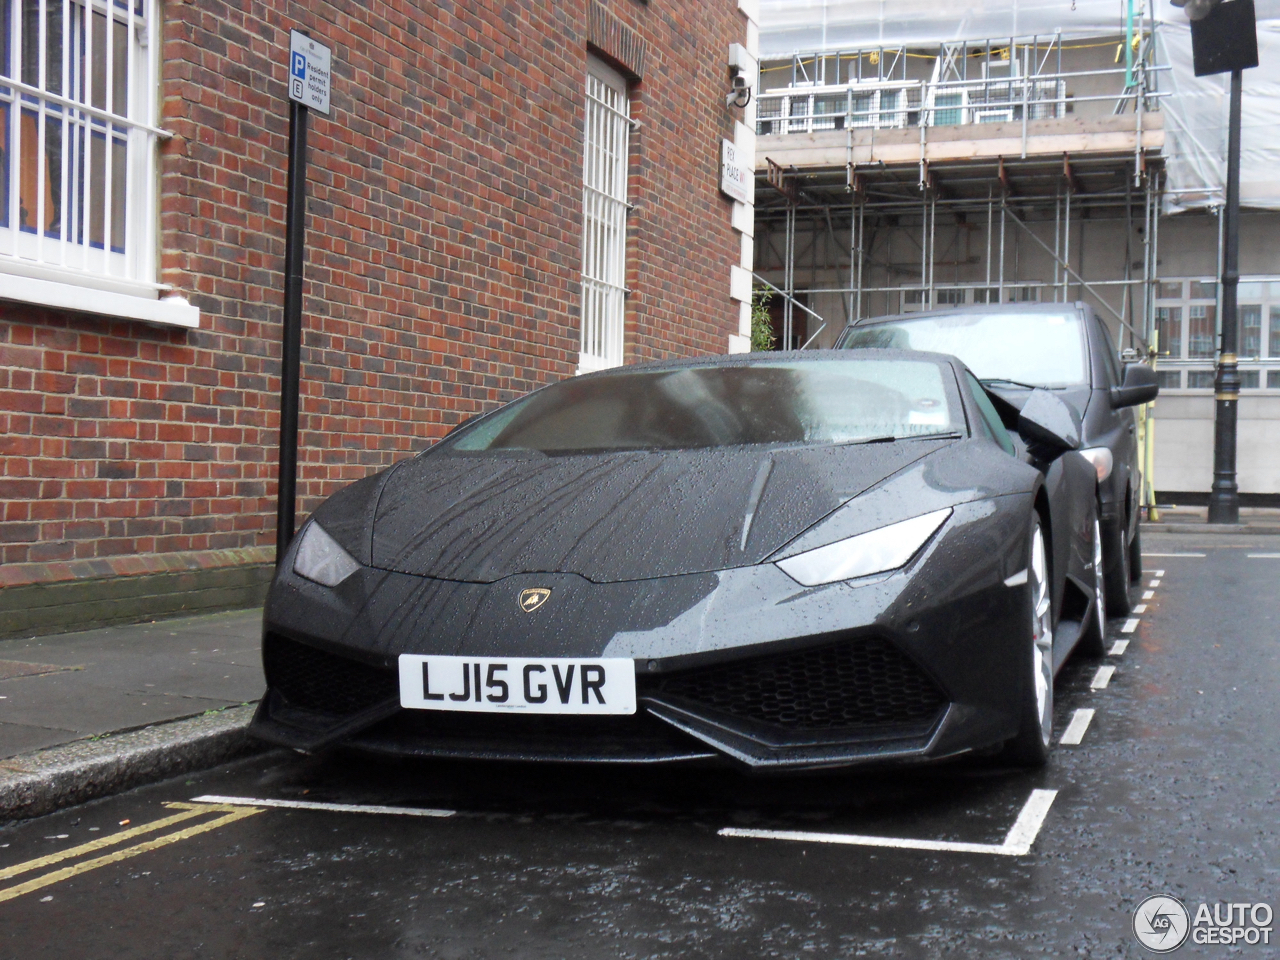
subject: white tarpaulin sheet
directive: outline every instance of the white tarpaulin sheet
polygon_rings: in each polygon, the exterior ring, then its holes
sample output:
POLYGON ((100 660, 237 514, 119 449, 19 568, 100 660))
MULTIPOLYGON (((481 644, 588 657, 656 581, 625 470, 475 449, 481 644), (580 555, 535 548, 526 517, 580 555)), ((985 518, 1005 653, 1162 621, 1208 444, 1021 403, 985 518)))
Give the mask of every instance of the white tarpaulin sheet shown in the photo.
MULTIPOLYGON (((761 57, 766 58, 801 53, 846 51, 871 46, 906 44, 930 45, 953 40, 979 41, 1007 37, 1051 36, 1059 30, 1064 38, 1115 36, 1124 32, 1125 4, 1120 0, 963 0, 955 3, 933 0, 761 0, 761 57)), ((1147 0, 1155 3, 1156 62, 1172 68, 1157 75, 1157 88, 1170 94, 1159 104, 1166 117, 1167 211, 1221 204, 1224 183, 1229 75, 1195 79, 1192 71, 1190 33, 1185 14, 1164 0, 1147 0)), ((1243 81, 1241 203, 1256 208, 1280 209, 1280 0, 1256 0, 1260 67, 1245 71, 1243 81)), ((1152 25, 1148 4, 1147 29, 1152 25)))

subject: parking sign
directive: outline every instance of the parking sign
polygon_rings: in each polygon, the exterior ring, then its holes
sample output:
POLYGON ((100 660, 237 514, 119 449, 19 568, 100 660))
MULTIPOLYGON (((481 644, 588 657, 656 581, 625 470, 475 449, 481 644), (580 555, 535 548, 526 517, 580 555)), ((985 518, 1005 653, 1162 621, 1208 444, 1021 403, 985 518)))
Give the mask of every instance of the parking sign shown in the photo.
POLYGON ((296 30, 292 30, 290 36, 289 86, 289 99, 318 110, 327 115, 330 111, 331 55, 330 48, 296 30))

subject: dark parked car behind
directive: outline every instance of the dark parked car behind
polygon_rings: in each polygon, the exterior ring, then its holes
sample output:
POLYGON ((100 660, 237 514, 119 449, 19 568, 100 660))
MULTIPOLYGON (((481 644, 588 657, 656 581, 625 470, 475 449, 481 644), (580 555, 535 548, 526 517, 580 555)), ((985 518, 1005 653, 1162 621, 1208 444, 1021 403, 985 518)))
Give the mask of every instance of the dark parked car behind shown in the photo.
POLYGON ((991 305, 868 319, 850 324, 840 336, 836 347, 926 350, 958 356, 989 390, 1020 409, 1035 388, 1049 388, 1078 412, 1082 422, 1081 451, 1093 462, 1098 474, 1106 605, 1111 616, 1130 612, 1129 585, 1140 577, 1142 564, 1138 524, 1139 493, 1141 486, 1134 406, 1154 399, 1158 391, 1155 373, 1145 362, 1122 365, 1104 324, 1088 305, 1077 303, 991 305))

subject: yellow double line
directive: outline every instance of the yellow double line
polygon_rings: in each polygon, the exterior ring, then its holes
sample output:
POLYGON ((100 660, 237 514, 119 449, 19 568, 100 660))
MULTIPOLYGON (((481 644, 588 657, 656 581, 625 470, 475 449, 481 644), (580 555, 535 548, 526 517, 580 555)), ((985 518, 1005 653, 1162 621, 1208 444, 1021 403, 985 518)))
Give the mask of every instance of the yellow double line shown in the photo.
POLYGON ((99 851, 172 826, 212 814, 222 814, 215 819, 185 827, 176 831, 55 870, 18 884, 0 889, 0 902, 7 901, 103 866, 109 865, 218 828, 263 812, 263 808, 210 804, 168 802, 163 805, 183 812, 109 835, 75 847, 9 867, 0 869, 0 883, 20 875, 40 870, 99 851))

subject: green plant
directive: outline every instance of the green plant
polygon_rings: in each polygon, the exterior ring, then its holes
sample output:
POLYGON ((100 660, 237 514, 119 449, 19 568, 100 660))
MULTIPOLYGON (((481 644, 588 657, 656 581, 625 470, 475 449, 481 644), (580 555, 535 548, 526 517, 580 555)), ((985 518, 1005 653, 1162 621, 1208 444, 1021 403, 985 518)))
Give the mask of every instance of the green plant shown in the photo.
POLYGON ((753 291, 751 305, 751 351, 756 352, 773 350, 776 339, 774 335, 769 307, 773 294, 767 287, 756 287, 753 291))

